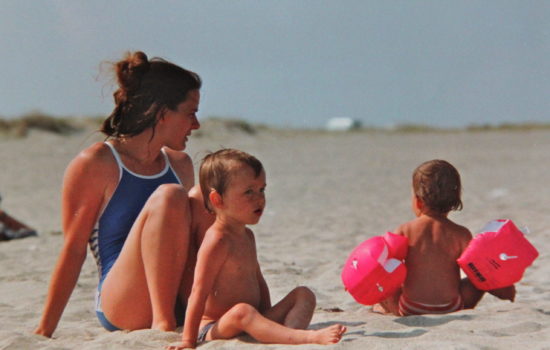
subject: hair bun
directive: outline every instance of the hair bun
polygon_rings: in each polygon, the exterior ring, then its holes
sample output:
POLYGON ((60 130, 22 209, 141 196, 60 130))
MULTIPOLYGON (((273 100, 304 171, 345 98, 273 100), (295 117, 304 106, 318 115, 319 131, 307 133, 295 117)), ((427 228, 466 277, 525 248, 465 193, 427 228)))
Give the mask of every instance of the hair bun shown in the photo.
POLYGON ((150 69, 150 64, 148 58, 145 53, 139 51, 131 53, 127 53, 125 58, 117 63, 115 68, 118 81, 120 88, 127 93, 138 89, 143 77, 150 69))

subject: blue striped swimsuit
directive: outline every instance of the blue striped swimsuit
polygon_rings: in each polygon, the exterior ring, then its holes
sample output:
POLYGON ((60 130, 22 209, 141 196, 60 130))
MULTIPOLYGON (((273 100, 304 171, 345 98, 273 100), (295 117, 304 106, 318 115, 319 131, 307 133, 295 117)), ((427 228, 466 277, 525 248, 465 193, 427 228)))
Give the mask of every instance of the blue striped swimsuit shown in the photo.
POLYGON ((104 142, 110 148, 119 167, 119 181, 115 190, 100 216, 96 224, 89 241, 89 245, 97 264, 99 273, 99 283, 96 298, 96 313, 101 323, 106 329, 111 331, 120 329, 108 321, 101 310, 100 299, 101 287, 105 278, 119 256, 131 228, 149 197, 162 184, 176 183, 181 184, 180 180, 173 169, 164 150, 161 150, 165 160, 165 167, 161 172, 155 175, 139 175, 126 168, 122 162, 120 156, 112 144, 104 142))

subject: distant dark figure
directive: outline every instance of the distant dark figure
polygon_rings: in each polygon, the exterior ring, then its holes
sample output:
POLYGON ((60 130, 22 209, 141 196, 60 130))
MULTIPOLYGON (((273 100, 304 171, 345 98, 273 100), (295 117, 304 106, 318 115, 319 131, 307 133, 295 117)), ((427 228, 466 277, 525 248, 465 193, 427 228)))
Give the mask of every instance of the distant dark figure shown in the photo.
MULTIPOLYGON (((7 213, 4 210, 0 209, 0 241, 8 241, 14 239, 27 237, 32 236, 36 236, 37 232, 33 229, 24 224, 11 216, 7 213)), ((1 196, 0 199, 1 202, 1 196)))

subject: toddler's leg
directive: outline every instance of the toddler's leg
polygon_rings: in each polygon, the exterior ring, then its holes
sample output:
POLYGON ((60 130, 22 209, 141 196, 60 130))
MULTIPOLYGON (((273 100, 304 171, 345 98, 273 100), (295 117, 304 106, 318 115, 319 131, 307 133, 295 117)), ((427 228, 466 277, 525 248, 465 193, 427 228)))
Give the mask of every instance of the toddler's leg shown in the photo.
POLYGON ((318 330, 311 330, 295 329, 284 326, 265 317, 250 305, 242 303, 236 305, 220 318, 210 331, 206 338, 207 340, 218 339, 229 339, 245 332, 257 340, 263 343, 290 344, 306 344, 310 343, 323 344, 328 344, 337 343, 345 332, 346 328, 341 325, 334 325, 318 330))
POLYGON ((514 302, 516 293, 515 285, 505 287, 488 291, 488 293, 500 299, 504 300, 508 300, 512 302, 514 302))
POLYGON ((316 299, 314 294, 308 287, 298 287, 293 290, 279 302, 263 314, 266 318, 290 328, 299 329, 305 329, 308 327, 314 312, 316 304, 316 299))
POLYGON ((460 293, 462 297, 464 304, 464 309, 473 309, 479 302, 483 296, 485 292, 476 288, 471 282, 468 278, 462 278, 460 286, 460 293))

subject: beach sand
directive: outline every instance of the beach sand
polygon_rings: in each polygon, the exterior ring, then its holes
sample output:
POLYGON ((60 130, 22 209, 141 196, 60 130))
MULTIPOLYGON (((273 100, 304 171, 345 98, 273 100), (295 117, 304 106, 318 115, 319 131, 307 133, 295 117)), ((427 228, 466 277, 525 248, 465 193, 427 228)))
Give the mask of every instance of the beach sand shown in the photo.
MULTIPOLYGON (((337 322, 348 326, 348 331, 339 344, 328 346, 313 345, 293 346, 259 344, 247 337, 226 341, 214 341, 201 345, 200 349, 483 349, 550 349, 550 131, 402 133, 366 132, 341 133, 264 131, 252 135, 242 132, 224 130, 191 137, 187 150, 197 166, 205 151, 226 147, 235 147, 256 155, 264 164, 267 171, 267 208, 259 224, 253 227, 257 239, 259 259, 274 303, 299 284, 308 286, 316 293, 318 303, 311 328, 318 328, 337 322), (527 237, 537 248, 540 255, 517 286, 517 302, 509 303, 486 294, 476 309, 451 314, 404 317, 383 316, 370 312, 370 307, 359 305, 345 292, 340 279, 341 268, 348 255, 357 244, 370 237, 382 234, 413 218, 410 203, 411 171, 422 162, 436 158, 446 159, 457 167, 462 176, 464 210, 450 214, 450 218, 476 232, 488 221, 506 217, 531 230, 527 237)), ((78 151, 93 142, 104 139, 98 134, 85 133, 63 136, 34 131, 25 139, 0 139, 0 192, 3 198, 2 208, 39 231, 40 236, 0 243, 0 349, 162 349, 166 344, 179 342, 181 331, 164 333, 150 330, 110 333, 101 328, 94 313, 94 295, 97 282, 97 270, 91 254, 87 257, 79 280, 53 338, 48 339, 32 334, 41 314, 50 276, 62 243, 60 219, 60 190, 64 169, 78 151)))

